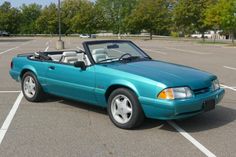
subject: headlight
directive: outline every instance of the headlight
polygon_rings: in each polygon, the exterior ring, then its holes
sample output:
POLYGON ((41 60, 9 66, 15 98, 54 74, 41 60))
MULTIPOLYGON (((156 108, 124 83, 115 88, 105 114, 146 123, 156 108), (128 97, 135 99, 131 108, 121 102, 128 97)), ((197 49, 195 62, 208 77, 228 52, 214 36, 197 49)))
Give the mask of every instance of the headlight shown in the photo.
POLYGON ((157 97, 160 99, 165 99, 170 100, 177 99, 188 98, 193 96, 191 90, 187 87, 181 87, 177 88, 168 88, 163 90, 157 97))
POLYGON ((212 90, 214 91, 219 89, 220 87, 220 85, 218 79, 214 80, 212 82, 212 90))

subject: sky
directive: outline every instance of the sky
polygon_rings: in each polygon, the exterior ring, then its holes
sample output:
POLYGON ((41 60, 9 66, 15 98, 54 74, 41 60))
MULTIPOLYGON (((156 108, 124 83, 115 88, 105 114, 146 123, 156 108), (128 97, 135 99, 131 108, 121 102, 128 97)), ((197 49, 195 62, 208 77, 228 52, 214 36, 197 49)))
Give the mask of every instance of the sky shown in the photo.
POLYGON ((25 4, 36 3, 44 6, 50 4, 51 2, 56 3, 59 1, 57 0, 37 0, 39 1, 31 0, 0 0, 0 5, 5 1, 7 1, 11 3, 13 7, 18 7, 25 3, 25 4))

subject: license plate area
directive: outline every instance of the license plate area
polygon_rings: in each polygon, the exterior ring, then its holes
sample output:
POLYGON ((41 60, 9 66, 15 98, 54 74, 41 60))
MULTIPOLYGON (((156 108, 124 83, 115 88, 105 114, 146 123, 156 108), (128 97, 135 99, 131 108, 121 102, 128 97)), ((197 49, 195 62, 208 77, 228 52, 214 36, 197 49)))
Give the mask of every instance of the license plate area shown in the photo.
POLYGON ((215 109, 215 104, 216 106, 215 101, 216 100, 206 100, 208 101, 203 102, 203 107, 205 112, 215 109))

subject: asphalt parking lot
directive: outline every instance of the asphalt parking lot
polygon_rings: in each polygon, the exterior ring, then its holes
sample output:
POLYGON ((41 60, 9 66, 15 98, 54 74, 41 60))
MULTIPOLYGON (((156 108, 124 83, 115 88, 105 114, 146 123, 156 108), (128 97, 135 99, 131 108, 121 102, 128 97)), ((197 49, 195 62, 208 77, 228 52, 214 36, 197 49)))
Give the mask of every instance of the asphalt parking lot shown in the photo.
MULTIPOLYGON (((137 157, 176 156, 182 157, 197 156, 235 156, 236 152, 235 145, 236 147, 236 48, 223 45, 215 45, 199 44, 195 42, 188 41, 154 40, 150 41, 138 40, 132 40, 152 57, 156 59, 189 66, 201 69, 216 74, 226 91, 225 97, 215 110, 184 120, 172 121, 146 120, 142 126, 135 130, 123 130, 116 127, 111 123, 104 109, 76 102, 55 97, 52 97, 47 101, 39 103, 31 103, 25 100, 20 93, 20 84, 11 79, 8 73, 12 57, 20 53, 55 50, 55 43, 58 38, 47 38, 40 37, 36 38, 0 38, 0 128, 0 157, 29 157, 36 156, 43 157, 52 156, 63 157, 67 156, 96 157, 104 157, 108 156, 121 157, 129 157, 133 156, 137 157), (18 108, 11 108, 16 105, 18 108)), ((67 49, 78 49, 83 41, 80 38, 64 38, 67 49)))

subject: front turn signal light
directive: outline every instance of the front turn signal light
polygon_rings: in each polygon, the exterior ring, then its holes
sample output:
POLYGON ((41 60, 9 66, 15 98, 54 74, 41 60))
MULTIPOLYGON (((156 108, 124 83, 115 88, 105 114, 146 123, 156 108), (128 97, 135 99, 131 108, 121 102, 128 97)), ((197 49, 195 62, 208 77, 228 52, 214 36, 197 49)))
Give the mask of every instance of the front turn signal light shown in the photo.
POLYGON ((173 90, 172 88, 169 88, 164 90, 158 95, 159 100, 160 99, 174 99, 174 95, 173 90))
POLYGON ((168 100, 179 99, 189 98, 193 96, 192 91, 191 92, 190 88, 186 87, 178 87, 176 88, 169 88, 165 89, 158 94, 157 98, 160 99, 164 99, 168 100))

